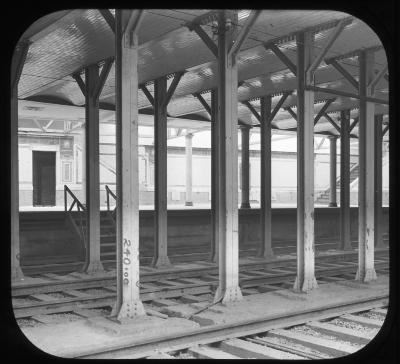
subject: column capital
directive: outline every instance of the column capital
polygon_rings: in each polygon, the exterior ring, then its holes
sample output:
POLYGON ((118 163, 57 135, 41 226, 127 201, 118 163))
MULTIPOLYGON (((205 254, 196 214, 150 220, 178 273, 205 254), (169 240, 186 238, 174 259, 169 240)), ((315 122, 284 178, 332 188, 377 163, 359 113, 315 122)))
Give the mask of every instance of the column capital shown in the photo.
POLYGON ((253 128, 253 126, 251 125, 240 124, 239 127, 239 129, 244 130, 249 130, 253 128))
POLYGON ((336 140, 341 136, 339 135, 330 135, 326 137, 329 139, 332 140, 336 140))
POLYGON ((189 139, 193 138, 193 133, 186 133, 185 136, 187 138, 191 138, 189 139))

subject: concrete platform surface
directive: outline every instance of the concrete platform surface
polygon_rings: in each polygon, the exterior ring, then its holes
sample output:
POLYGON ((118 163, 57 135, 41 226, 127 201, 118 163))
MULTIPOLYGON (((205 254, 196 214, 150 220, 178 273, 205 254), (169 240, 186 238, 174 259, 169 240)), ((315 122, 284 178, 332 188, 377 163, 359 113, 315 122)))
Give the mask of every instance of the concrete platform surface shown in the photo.
POLYGON ((333 283, 321 283, 317 289, 308 293, 296 293, 289 290, 282 290, 245 296, 242 301, 227 305, 217 304, 213 306, 211 310, 204 311, 194 316, 191 320, 184 318, 193 313, 194 309, 193 304, 175 305, 167 308, 174 311, 173 317, 166 319, 158 317, 149 317, 141 318, 127 325, 121 325, 103 317, 82 319, 74 322, 40 325, 36 327, 25 327, 21 329, 27 338, 36 346, 47 353, 61 357, 72 357, 85 354, 96 349, 102 350, 106 347, 121 347, 169 335, 177 336, 203 329, 201 326, 211 326, 225 324, 236 324, 252 320, 273 318, 290 315, 312 308, 319 309, 335 304, 342 304, 365 298, 388 294, 389 280, 387 276, 379 276, 377 280, 367 284, 354 282, 351 287, 341 284, 333 283))

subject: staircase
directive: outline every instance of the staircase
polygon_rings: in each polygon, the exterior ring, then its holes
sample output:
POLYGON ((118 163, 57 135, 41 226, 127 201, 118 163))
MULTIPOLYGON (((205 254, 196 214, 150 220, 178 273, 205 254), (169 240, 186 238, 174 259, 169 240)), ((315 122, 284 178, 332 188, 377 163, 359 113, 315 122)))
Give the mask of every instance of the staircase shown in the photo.
MULTIPOLYGON (((319 195, 315 202, 315 203, 329 205, 330 199, 330 187, 323 192, 319 195)), ((354 163, 350 170, 350 185, 359 175, 359 167, 358 163, 354 163)), ((340 175, 337 179, 336 184, 336 189, 340 188, 340 175)))
MULTIPOLYGON (((100 212, 100 258, 103 265, 108 263, 111 264, 115 263, 116 259, 116 241, 115 218, 115 214, 113 210, 110 210, 109 199, 109 195, 115 196, 110 189, 106 185, 107 197, 107 204, 108 210, 100 212)), ((84 249, 86 252, 86 240, 87 228, 86 224, 87 220, 86 213, 86 208, 70 190, 66 185, 65 187, 65 210, 68 221, 79 238, 84 249), (69 194, 73 201, 69 208, 68 207, 67 194, 69 194), (74 211, 74 206, 78 209, 74 211)))

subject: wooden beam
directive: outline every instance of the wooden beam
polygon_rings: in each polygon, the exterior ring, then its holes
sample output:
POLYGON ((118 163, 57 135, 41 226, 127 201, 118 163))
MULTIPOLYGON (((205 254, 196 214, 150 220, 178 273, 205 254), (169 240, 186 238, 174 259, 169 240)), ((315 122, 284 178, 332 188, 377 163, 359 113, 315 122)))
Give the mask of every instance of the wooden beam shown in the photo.
POLYGON ((250 129, 251 127, 247 125, 240 125, 241 135, 241 208, 250 208, 250 168, 249 149, 250 129))
POLYGON ((350 110, 345 110, 340 112, 340 249, 345 250, 352 250, 350 228, 351 230, 350 207, 350 134, 349 130, 350 118, 350 110))
POLYGON ((99 11, 111 29, 115 34, 115 19, 110 10, 106 9, 99 9, 99 11))
POLYGON ((85 68, 85 110, 86 130, 85 137, 86 151, 85 155, 86 163, 86 171, 82 172, 86 174, 86 211, 87 209, 86 236, 87 251, 85 264, 83 270, 90 275, 104 270, 101 262, 100 255, 100 199, 99 149, 99 100, 94 94, 99 82, 99 71, 97 63, 85 68))
POLYGON ((356 89, 358 89, 358 83, 356 79, 342 66, 334 59, 333 59, 329 61, 327 60, 325 60, 326 64, 331 65, 348 80, 351 85, 356 89))
POLYGON ((297 69, 298 73, 297 82, 297 116, 298 120, 297 127, 297 237, 297 274, 293 290, 307 292, 318 287, 315 276, 314 227, 314 124, 314 92, 306 90, 306 86, 312 82, 306 72, 312 60, 313 46, 313 35, 309 32, 305 33, 299 33, 296 38, 297 46, 297 69))
POLYGON ((368 91, 372 94, 370 95, 374 95, 375 91, 375 88, 378 83, 386 73, 388 69, 388 64, 385 64, 368 86, 370 90, 368 91))
POLYGON ((78 85, 83 95, 85 95, 86 89, 85 82, 83 81, 81 76, 79 72, 75 72, 77 73, 73 73, 72 76, 74 78, 78 85))
POLYGON ((297 115, 293 110, 291 107, 286 107, 288 108, 284 108, 284 110, 289 112, 293 119, 297 121, 298 116, 297 115))
POLYGON ((205 100, 201 94, 197 93, 196 93, 192 95, 197 98, 200 102, 206 111, 207 111, 211 118, 212 118, 212 109, 205 100))
POLYGON ((235 41, 231 47, 229 51, 228 55, 232 57, 236 57, 236 56, 244 42, 247 38, 250 31, 260 14, 262 10, 252 10, 235 41))
POLYGON ((329 38, 324 46, 312 63, 308 69, 307 72, 309 73, 308 77, 312 77, 313 74, 320 64, 322 60, 330 49, 343 30, 346 25, 352 22, 352 20, 348 18, 347 18, 340 20, 336 26, 331 32, 329 38))
POLYGON ((317 124, 320 119, 326 112, 329 107, 336 99, 337 98, 335 98, 327 100, 323 106, 319 111, 314 119, 314 127, 317 124))
POLYGON ((139 87, 145 95, 150 103, 151 103, 151 104, 154 109, 154 98, 153 96, 147 88, 146 85, 142 84, 143 85, 139 85, 139 87))
POLYGON ((355 117, 353 122, 350 126, 349 129, 349 133, 351 133, 351 132, 357 124, 359 121, 359 117, 355 117))
POLYGON ((375 142, 374 146, 375 150, 375 171, 374 175, 375 179, 374 181, 375 185, 374 194, 374 231, 375 235, 374 238, 376 247, 381 248, 385 246, 383 242, 382 233, 382 229, 381 225, 382 221, 382 143, 383 135, 382 131, 383 115, 382 114, 378 115, 375 115, 374 125, 375 127, 375 142))
POLYGON ((272 95, 267 95, 260 98, 261 117, 260 126, 260 146, 261 150, 260 169, 260 216, 261 238, 258 254, 260 257, 269 258, 275 256, 272 248, 271 199, 271 152, 272 136, 271 132, 272 120, 273 118, 271 114, 272 102, 272 95))
POLYGON ((288 68, 296 77, 297 74, 297 68, 295 64, 279 49, 279 47, 272 43, 265 43, 264 46, 266 50, 270 49, 288 68))
POLYGON ((136 34, 138 29, 139 28, 144 16, 144 10, 142 9, 132 10, 124 32, 125 33, 131 33, 136 34))
POLYGON ((181 71, 183 72, 179 72, 175 73, 173 80, 171 84, 168 89, 164 102, 166 103, 166 107, 167 106, 171 99, 182 77, 185 72, 186 71, 181 71))
POLYGON ((329 207, 337 207, 336 194, 337 190, 336 192, 337 166, 337 137, 335 136, 330 136, 332 137, 328 137, 330 142, 330 198, 329 207))
POLYGON ((155 232, 155 241, 154 254, 152 265, 157 268, 171 267, 167 252, 167 103, 165 102, 167 95, 167 77, 164 76, 155 80, 154 85, 154 146, 155 174, 155 193, 154 191, 155 224, 154 228, 155 232))
POLYGON ((333 127, 340 133, 341 128, 337 125, 335 121, 328 115, 330 114, 324 113, 324 116, 333 127))
POLYGON ((218 57, 218 48, 216 44, 214 42, 203 29, 200 25, 196 23, 192 23, 192 24, 186 26, 188 27, 190 31, 195 31, 197 34, 203 41, 208 48, 213 54, 217 59, 218 57))
POLYGON ((272 122, 278 112, 289 95, 291 95, 292 92, 285 92, 281 97, 277 104, 276 104, 274 108, 270 114, 270 122, 272 122))
POLYGON ((113 312, 121 323, 134 318, 145 315, 145 311, 139 295, 139 193, 138 160, 138 74, 137 70, 138 58, 138 42, 137 35, 131 32, 123 33, 122 17, 130 10, 116 9, 115 63, 116 87, 116 187, 117 194, 116 211, 117 278, 117 299, 113 312))
POLYGON ((114 60, 113 58, 110 58, 106 60, 101 71, 98 82, 95 88, 94 92, 94 96, 95 98, 99 98, 104 86, 108 76, 113 64, 114 60))
POLYGON ((259 122, 261 122, 261 118, 260 115, 254 107, 249 101, 243 101, 242 104, 246 106, 256 118, 259 122))

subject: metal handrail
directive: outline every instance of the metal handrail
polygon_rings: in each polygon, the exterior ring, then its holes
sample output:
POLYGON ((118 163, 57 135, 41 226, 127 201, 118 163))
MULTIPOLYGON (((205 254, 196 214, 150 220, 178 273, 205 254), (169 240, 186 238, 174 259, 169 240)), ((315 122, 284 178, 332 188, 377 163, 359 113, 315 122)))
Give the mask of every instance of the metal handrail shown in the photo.
POLYGON ((81 203, 74 193, 69 189, 67 185, 64 185, 64 209, 65 213, 81 240, 85 250, 87 253, 86 234, 84 230, 83 217, 87 218, 86 217, 86 210, 85 206, 81 203), (77 208, 79 219, 79 227, 77 224, 71 213, 74 207, 75 205, 77 208), (68 194, 73 200, 72 204, 68 208, 68 194))
POLYGON ((109 215, 114 222, 115 224, 115 220, 116 206, 111 212, 110 205, 110 195, 117 203, 117 197, 115 193, 110 189, 108 185, 105 185, 106 194, 106 198, 107 210, 109 215))

